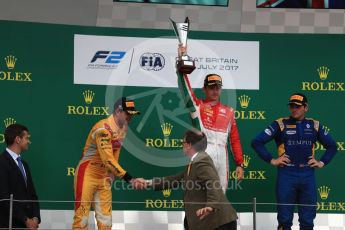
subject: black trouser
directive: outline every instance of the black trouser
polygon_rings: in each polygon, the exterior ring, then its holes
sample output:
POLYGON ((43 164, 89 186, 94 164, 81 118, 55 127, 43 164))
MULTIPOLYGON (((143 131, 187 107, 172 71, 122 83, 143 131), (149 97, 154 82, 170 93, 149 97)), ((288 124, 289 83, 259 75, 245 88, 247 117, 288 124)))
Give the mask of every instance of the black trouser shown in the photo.
MULTIPOLYGON (((237 230, 237 221, 232 221, 217 228, 214 230, 237 230)), ((188 223, 185 217, 184 219, 184 228, 185 230, 189 230, 188 225, 188 223)))
POLYGON ((189 230, 188 225, 188 223, 186 217, 184 219, 184 228, 185 230, 189 230))
POLYGON ((215 229, 216 230, 237 230, 237 221, 234 221, 230 222, 215 229))

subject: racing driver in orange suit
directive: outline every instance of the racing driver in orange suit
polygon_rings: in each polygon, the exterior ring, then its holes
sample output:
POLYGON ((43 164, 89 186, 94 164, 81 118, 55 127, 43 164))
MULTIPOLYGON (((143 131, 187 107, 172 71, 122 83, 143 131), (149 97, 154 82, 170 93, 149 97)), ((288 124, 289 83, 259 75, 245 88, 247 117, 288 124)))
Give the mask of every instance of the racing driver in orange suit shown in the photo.
MULTIPOLYGON (((213 161, 219 176, 221 185, 224 193, 227 191, 229 176, 229 164, 227 148, 228 138, 230 143, 231 149, 236 165, 236 178, 239 180, 243 179, 243 156, 238 129, 234 116, 234 109, 224 105, 220 102, 220 98, 222 86, 222 78, 216 74, 210 74, 205 77, 203 90, 205 94, 205 99, 201 100, 196 97, 192 89, 187 75, 177 71, 178 79, 178 86, 186 105, 189 110, 191 117, 193 126, 206 134, 208 142, 206 152, 209 154, 213 161)), ((186 52, 186 48, 179 44, 178 52, 180 57, 186 52)))
POLYGON ((118 100, 114 105, 114 111, 108 118, 100 120, 92 128, 87 138, 83 153, 80 161, 77 167, 74 179, 75 205, 75 212, 73 225, 73 229, 88 229, 88 222, 90 207, 92 206, 95 212, 95 216, 97 221, 98 229, 103 230, 110 230, 112 226, 112 201, 111 184, 114 177, 118 177, 133 185, 136 189, 144 187, 142 179, 135 179, 127 172, 123 169, 119 163, 119 156, 122 144, 125 138, 127 131, 129 122, 133 116, 140 113, 135 109, 133 100, 128 100, 124 97, 118 100))

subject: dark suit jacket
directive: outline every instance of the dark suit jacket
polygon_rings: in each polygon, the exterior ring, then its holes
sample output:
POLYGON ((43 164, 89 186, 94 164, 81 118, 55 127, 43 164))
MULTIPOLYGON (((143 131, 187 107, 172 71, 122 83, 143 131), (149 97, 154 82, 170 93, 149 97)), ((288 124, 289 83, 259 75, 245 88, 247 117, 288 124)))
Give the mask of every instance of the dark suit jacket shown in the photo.
POLYGON ((176 175, 162 178, 155 178, 152 185, 155 190, 161 190, 181 186, 184 191, 184 205, 187 222, 190 230, 201 230, 199 229, 211 230, 219 227, 223 225, 236 220, 237 216, 236 212, 224 194, 222 190, 218 175, 212 160, 206 152, 200 152, 193 161, 188 176, 188 167, 182 172, 176 175), (203 219, 201 220, 196 215, 197 210, 206 206, 214 208, 215 211, 203 219))
MULTIPOLYGON (((36 194, 29 167, 26 162, 22 161, 24 166, 27 178, 27 185, 16 163, 8 152, 4 151, 0 156, 0 199, 9 199, 11 194, 13 194, 13 200, 37 200, 38 198, 36 194)), ((12 223, 14 228, 25 228, 25 219, 35 217, 39 218, 40 223, 40 217, 39 202, 13 202, 13 216, 12 223)), ((5 228, 9 226, 9 200, 4 202, 0 202, 0 228, 5 228)))

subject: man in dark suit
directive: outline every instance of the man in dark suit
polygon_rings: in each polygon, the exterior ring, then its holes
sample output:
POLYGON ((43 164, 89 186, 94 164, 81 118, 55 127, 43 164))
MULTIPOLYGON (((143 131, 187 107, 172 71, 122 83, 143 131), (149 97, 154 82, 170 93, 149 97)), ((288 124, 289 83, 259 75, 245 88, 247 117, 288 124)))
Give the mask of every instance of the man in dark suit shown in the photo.
MULTIPOLYGON (((19 124, 12 124, 6 128, 4 136, 7 147, 5 151, 0 156, 0 200, 5 199, 9 199, 11 194, 13 194, 13 199, 20 201, 13 202, 12 223, 13 229, 18 228, 37 229, 40 222, 40 211, 38 202, 28 202, 28 200, 32 200, 36 201, 38 200, 32 179, 31 173, 28 164, 22 160, 20 155, 23 151, 27 150, 30 143, 29 137, 30 137, 28 129, 24 126, 19 124)), ((9 216, 10 206, 9 201, 0 201, 0 228, 9 228, 9 216)))
POLYGON ((187 156, 192 159, 184 171, 176 175, 162 178, 156 178, 152 180, 147 180, 147 185, 152 187, 156 190, 161 190, 171 188, 178 188, 180 185, 184 192, 185 224, 185 229, 196 230, 200 230, 205 229, 210 230, 214 229, 221 230, 236 230, 237 226, 237 216, 236 212, 224 194, 222 188, 218 175, 212 160, 205 150, 207 146, 207 139, 204 133, 197 131, 188 130, 185 135, 183 142, 183 150, 187 156))

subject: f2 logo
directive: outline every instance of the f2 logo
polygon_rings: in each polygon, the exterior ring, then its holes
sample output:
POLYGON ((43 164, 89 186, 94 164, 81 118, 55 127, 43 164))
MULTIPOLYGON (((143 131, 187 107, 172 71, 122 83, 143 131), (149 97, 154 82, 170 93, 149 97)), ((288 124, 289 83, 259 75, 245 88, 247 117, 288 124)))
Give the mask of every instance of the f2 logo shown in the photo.
POLYGON ((97 51, 93 57, 91 61, 91 63, 95 62, 98 59, 105 59, 105 63, 110 64, 118 64, 120 63, 122 58, 125 56, 126 52, 120 51, 97 51))

